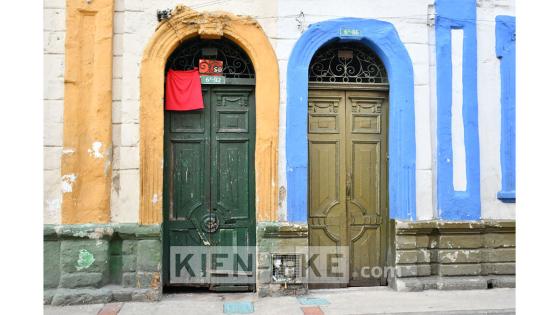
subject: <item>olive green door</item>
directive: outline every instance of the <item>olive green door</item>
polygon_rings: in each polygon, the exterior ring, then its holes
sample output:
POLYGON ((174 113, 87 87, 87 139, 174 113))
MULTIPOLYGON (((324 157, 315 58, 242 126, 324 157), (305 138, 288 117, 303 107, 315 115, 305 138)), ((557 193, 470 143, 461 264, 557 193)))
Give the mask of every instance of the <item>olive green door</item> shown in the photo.
MULTIPOLYGON (((388 94, 384 92, 341 90, 321 90, 309 90, 308 103, 309 202, 309 238, 310 246, 332 246, 341 247, 348 246, 349 256, 347 263, 349 282, 336 285, 318 285, 310 287, 322 287, 384 285, 387 280, 383 277, 372 277, 372 267, 384 268, 385 264, 385 252, 388 217, 387 190, 387 168, 388 94)), ((325 262, 319 261, 320 268, 324 268, 325 262)))
MULTIPOLYGON (((169 285, 169 250, 171 246, 232 246, 238 248, 255 245, 255 199, 254 166, 255 124, 255 110, 254 87, 248 86, 204 85, 203 90, 204 109, 184 112, 172 111, 165 111, 164 204, 164 282, 169 285)), ((218 281, 220 274, 211 266, 209 272, 216 272, 218 281)), ((221 287, 213 284, 204 284, 212 289, 221 287)), ((248 289, 254 288, 252 284, 244 287, 248 289)), ((254 270, 249 270, 247 274, 252 275, 254 270)))

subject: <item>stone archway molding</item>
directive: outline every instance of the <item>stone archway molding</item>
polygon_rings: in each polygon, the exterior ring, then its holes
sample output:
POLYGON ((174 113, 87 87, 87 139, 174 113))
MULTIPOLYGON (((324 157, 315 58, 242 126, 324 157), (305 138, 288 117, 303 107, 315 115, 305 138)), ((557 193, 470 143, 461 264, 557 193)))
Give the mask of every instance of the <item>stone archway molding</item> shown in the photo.
POLYGON ((271 221, 277 218, 277 167, 278 145, 279 77, 277 58, 271 45, 258 22, 250 17, 234 15, 226 12, 199 12, 179 4, 173 11, 170 18, 161 22, 145 49, 141 64, 140 83, 140 207, 139 223, 144 224, 162 223, 163 171, 163 125, 164 69, 168 57, 181 42, 195 36, 207 39, 217 39, 225 37, 233 41, 245 51, 252 61, 256 75, 256 128, 255 159, 256 215, 258 221, 271 221))
POLYGON ((327 42, 338 39, 360 41, 372 49, 381 59, 387 69, 390 87, 389 102, 389 210, 391 218, 403 220, 416 220, 416 214, 416 165, 415 117, 414 110, 414 82, 412 62, 405 47, 401 41, 395 28, 391 23, 372 19, 350 18, 340 18, 312 24, 296 43, 289 60, 287 78, 286 150, 287 164, 287 192, 288 222, 307 222, 308 154, 307 129, 308 75, 309 64, 316 51, 327 42))

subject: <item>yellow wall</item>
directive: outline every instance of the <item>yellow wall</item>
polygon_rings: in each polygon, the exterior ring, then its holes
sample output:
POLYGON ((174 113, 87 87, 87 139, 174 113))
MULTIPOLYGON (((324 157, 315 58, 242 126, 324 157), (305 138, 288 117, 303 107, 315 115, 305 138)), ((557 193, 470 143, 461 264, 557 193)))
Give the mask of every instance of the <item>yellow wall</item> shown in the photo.
POLYGON ((112 144, 111 120, 112 92, 112 48, 113 26, 113 0, 96 0, 88 3, 82 0, 66 0, 66 25, 64 103, 64 120, 63 143, 64 147, 61 165, 63 197, 62 210, 62 223, 68 224, 83 223, 107 223, 110 218, 110 203, 112 144))
POLYGON ((239 45, 250 57, 256 73, 256 138, 255 167, 256 173, 256 205, 258 221, 271 221, 277 219, 277 179, 279 83, 278 63, 273 49, 258 22, 249 17, 237 16, 222 12, 202 13, 178 5, 170 19, 161 23, 145 49, 141 65, 140 118, 140 170, 141 174, 140 201, 140 223, 145 224, 158 223, 162 221, 163 144, 163 116, 164 68, 168 57, 183 40, 199 35, 204 38, 216 38, 227 37, 239 45))

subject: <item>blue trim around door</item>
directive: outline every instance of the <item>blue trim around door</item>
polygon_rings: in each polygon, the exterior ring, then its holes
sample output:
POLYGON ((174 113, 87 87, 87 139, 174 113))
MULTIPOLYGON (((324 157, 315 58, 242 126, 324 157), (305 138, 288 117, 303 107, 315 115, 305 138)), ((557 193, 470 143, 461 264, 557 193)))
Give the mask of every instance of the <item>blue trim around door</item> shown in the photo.
POLYGON ((476 0, 435 0, 436 20, 435 25, 436 37, 437 105, 437 191, 439 218, 447 220, 476 220, 480 218, 481 207, 480 194, 480 175, 478 119, 477 82, 476 0), (462 107, 464 131, 464 139, 466 159, 466 168, 467 186, 465 191, 456 191, 453 186, 453 162, 451 116, 452 98, 451 29, 462 29, 464 34, 462 67, 463 71, 462 82, 463 102, 462 107))
POLYGON ((416 155, 413 69, 411 60, 405 47, 401 41, 395 28, 391 23, 372 19, 342 18, 312 24, 296 43, 288 63, 287 88, 286 141, 287 175, 287 200, 288 222, 307 222, 308 166, 307 115, 308 89, 308 67, 315 52, 323 45, 333 40, 358 41, 368 46, 379 56, 387 70, 390 84, 389 108, 389 210, 391 218, 403 220, 416 220, 416 155))
POLYGON ((515 65, 516 59, 516 21, 514 16, 496 16, 496 55, 500 60, 501 84, 501 141, 500 148, 501 170, 501 189, 497 194, 497 198, 504 202, 513 203, 516 199, 516 173, 515 169, 516 161, 516 103, 516 69, 515 65))

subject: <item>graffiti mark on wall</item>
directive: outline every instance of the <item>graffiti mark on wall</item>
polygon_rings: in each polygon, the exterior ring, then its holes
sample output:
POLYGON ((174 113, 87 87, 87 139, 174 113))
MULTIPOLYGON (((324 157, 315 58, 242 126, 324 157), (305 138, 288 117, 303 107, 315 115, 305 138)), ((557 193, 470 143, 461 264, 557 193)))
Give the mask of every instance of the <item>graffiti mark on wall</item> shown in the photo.
POLYGON ((95 259, 92 253, 85 249, 80 249, 77 262, 76 268, 78 271, 89 268, 93 263, 94 263, 95 259))

